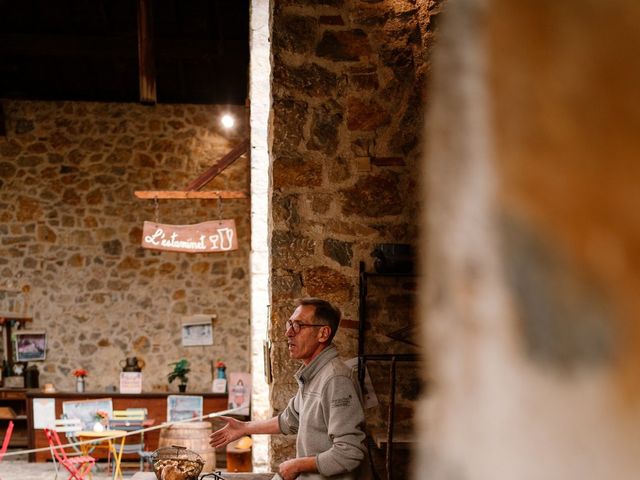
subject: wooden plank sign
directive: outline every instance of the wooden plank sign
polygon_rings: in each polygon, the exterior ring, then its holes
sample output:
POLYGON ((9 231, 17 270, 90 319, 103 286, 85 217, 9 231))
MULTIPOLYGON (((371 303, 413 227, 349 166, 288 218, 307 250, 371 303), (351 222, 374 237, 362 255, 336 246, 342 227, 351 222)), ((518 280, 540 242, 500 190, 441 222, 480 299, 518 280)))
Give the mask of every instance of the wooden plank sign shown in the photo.
POLYGON ((205 253, 231 251, 238 249, 235 221, 231 219, 224 220, 210 221, 192 225, 170 225, 144 221, 142 240, 142 247, 157 250, 196 253, 205 253))

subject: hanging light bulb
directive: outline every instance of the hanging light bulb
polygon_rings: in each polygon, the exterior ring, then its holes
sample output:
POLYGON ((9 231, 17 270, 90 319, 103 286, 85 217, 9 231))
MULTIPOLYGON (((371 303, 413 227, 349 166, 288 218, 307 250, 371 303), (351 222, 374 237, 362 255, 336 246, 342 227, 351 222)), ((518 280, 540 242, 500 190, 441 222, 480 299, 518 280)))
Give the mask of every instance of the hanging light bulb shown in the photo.
POLYGON ((223 127, 228 129, 233 127, 235 124, 235 119, 232 115, 228 114, 224 114, 221 118, 221 123, 223 127))

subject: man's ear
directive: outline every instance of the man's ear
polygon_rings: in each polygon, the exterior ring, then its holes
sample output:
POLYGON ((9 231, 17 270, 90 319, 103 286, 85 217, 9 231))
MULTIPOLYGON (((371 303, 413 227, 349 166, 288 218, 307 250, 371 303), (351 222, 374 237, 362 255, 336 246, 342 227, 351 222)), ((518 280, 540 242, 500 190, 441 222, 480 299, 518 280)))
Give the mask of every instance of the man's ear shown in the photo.
POLYGON ((323 343, 327 342, 330 336, 331 331, 329 326, 325 325, 320 328, 318 340, 322 343, 323 343))

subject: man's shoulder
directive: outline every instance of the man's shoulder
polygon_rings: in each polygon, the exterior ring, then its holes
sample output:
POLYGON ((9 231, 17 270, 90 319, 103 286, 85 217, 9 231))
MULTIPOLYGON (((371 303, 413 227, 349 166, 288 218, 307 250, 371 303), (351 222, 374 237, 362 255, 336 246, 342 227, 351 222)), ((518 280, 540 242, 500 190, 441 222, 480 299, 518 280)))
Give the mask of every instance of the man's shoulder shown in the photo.
POLYGON ((336 357, 327 362, 319 372, 318 375, 320 377, 325 381, 333 377, 339 376, 343 376, 353 378, 352 369, 344 363, 344 361, 340 357, 336 357))

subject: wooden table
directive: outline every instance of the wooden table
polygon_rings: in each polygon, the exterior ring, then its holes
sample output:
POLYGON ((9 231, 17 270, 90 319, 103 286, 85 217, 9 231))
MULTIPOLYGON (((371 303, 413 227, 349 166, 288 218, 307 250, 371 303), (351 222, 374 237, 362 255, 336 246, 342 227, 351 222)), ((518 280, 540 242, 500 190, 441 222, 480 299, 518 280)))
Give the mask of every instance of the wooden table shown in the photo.
MULTIPOLYGON (((96 442, 108 442, 106 447, 113 455, 115 465, 114 470, 113 479, 119 478, 123 479, 122 472, 120 466, 125 440, 127 432, 123 430, 105 430, 101 432, 91 431, 79 431, 75 434, 80 441, 91 440, 96 440, 96 442), (116 449, 118 438, 120 439, 120 448, 116 449)), ((79 445, 83 455, 89 455, 89 452, 93 444, 86 443, 79 445)))

